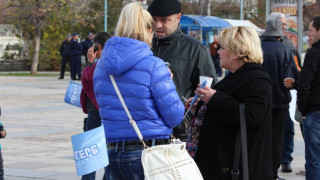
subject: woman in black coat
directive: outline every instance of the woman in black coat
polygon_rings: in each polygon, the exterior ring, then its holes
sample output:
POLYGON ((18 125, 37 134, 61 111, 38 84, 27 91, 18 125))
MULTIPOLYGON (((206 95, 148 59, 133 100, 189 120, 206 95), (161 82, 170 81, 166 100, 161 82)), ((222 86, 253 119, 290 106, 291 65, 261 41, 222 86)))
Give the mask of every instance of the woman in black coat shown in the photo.
MULTIPOLYGON (((220 54, 221 62, 220 66, 232 72, 223 79, 211 89, 207 85, 203 89, 197 88, 195 92, 201 98, 198 101, 193 125, 189 135, 187 146, 189 152, 194 158, 205 180, 231 180, 231 171, 233 166, 236 132, 240 125, 239 103, 245 104, 245 113, 246 119, 249 179, 254 180, 272 180, 272 151, 271 126, 272 84, 268 74, 261 65, 263 61, 259 37, 255 31, 248 27, 234 27, 229 29, 224 29, 219 36, 219 41, 222 48, 217 52, 220 54)), ((242 169, 240 160, 240 172, 239 179, 242 179, 242 169)), ((185 106, 188 108, 190 101, 194 98, 190 98, 185 106)))

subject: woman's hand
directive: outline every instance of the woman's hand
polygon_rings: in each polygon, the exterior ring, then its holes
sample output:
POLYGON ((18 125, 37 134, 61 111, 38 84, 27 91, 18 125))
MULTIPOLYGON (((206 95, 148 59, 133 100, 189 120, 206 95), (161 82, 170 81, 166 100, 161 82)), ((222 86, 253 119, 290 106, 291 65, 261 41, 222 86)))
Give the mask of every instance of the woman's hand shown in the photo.
MULTIPOLYGON (((190 105, 192 101, 194 98, 195 97, 190 97, 192 98, 189 98, 185 104, 185 108, 188 110, 190 107, 190 105)), ((194 104, 191 109, 192 112, 194 113, 196 110, 197 103, 198 103, 200 99, 198 98, 194 104)))
POLYGON ((93 63, 97 56, 98 51, 94 52, 94 46, 92 46, 92 47, 88 49, 87 56, 88 62, 93 63))
POLYGON ((198 87, 194 92, 199 95, 199 98, 207 104, 215 93, 216 93, 216 90, 209 88, 211 87, 205 86, 204 88, 200 88, 201 84, 198 84, 198 87))

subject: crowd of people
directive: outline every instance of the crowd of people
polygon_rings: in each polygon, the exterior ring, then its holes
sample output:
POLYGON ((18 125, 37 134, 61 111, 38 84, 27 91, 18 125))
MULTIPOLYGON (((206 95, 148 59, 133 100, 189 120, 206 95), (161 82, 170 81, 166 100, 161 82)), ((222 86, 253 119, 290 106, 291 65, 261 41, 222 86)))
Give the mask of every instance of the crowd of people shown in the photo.
MULTIPOLYGON (((237 172, 233 172, 237 131, 240 125, 239 104, 245 105, 249 179, 270 180, 283 179, 277 176, 279 167, 284 172, 292 172, 291 162, 293 149, 294 125, 289 113, 289 104, 291 100, 291 89, 297 89, 297 113, 301 113, 301 130, 304 134, 306 158, 306 180, 320 180, 320 135, 319 131, 320 121, 320 62, 320 17, 315 17, 309 24, 309 37, 310 47, 305 57, 303 67, 298 53, 291 41, 285 37, 286 21, 285 15, 278 13, 271 13, 267 19, 265 32, 259 37, 256 31, 249 27, 240 26, 224 29, 215 37, 209 49, 199 41, 183 33, 180 28, 181 6, 179 0, 154 0, 145 11, 139 3, 130 3, 123 8, 119 17, 114 37, 106 32, 88 33, 86 40, 81 43, 77 42, 77 34, 68 35, 60 48, 62 58, 60 79, 64 79, 65 63, 70 62, 71 80, 81 79, 82 84, 81 101, 83 111, 88 115, 85 131, 93 129, 103 124, 108 148, 109 164, 105 169, 104 179, 145 179, 141 159, 141 154, 144 147, 131 125, 110 78, 113 76, 129 110, 141 131, 147 146, 168 144, 173 136, 185 142, 187 150, 198 166, 204 179, 232 179, 237 172), (211 86, 200 87, 199 75, 214 78, 211 86), (81 74, 81 55, 85 55, 88 65, 81 74), (230 72, 219 82, 217 77, 222 77, 221 67, 230 72), (196 94, 199 97, 191 108, 190 103, 196 94), (191 111, 184 115, 190 107, 191 111)), ((95 179, 95 172, 82 176, 82 179, 95 179)), ((240 164, 240 180, 243 171, 240 164)))
POLYGON ((88 50, 93 44, 92 40, 95 36, 95 32, 88 32, 86 37, 85 40, 80 43, 78 40, 79 35, 76 33, 68 34, 65 39, 62 43, 59 50, 62 57, 61 64, 60 77, 57 79, 64 79, 65 71, 67 64, 69 65, 71 79, 74 80, 81 80, 82 64, 81 56, 83 55, 85 58, 85 64, 89 63, 88 62, 87 55, 88 50))

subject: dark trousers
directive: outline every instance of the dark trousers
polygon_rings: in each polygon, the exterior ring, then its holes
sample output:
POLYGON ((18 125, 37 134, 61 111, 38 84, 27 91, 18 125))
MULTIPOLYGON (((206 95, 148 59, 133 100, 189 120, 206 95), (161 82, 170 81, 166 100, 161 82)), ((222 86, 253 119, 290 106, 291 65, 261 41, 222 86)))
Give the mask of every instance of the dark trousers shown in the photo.
POLYGON ((287 115, 285 128, 284 141, 282 156, 281 164, 282 163, 286 162, 287 163, 291 163, 293 159, 292 155, 294 148, 294 137, 295 133, 294 128, 294 123, 291 118, 289 110, 288 109, 287 115))
POLYGON ((66 56, 62 56, 61 65, 60 77, 64 78, 65 71, 67 63, 69 64, 70 70, 70 75, 71 73, 71 69, 70 60, 71 58, 66 56))
POLYGON ((71 59, 71 67, 72 65, 71 72, 71 77, 74 81, 76 79, 76 75, 78 75, 78 79, 81 79, 81 55, 75 55, 77 56, 72 56, 71 59))
POLYGON ((288 108, 284 109, 272 109, 272 148, 273 168, 273 179, 277 179, 278 177, 277 172, 281 162, 282 152, 284 139, 284 135, 285 129, 286 119, 288 108))

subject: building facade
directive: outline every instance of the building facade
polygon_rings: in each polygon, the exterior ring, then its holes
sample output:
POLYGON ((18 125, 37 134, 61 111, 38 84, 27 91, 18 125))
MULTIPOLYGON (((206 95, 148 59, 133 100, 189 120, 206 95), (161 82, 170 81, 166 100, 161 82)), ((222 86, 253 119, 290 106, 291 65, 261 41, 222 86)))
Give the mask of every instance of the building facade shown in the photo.
POLYGON ((1 60, 5 59, 5 55, 7 57, 15 53, 16 54, 20 53, 19 52, 17 48, 18 47, 22 47, 23 45, 23 41, 17 37, 17 33, 18 34, 20 33, 15 29, 13 25, 4 24, 0 24, 0 60, 1 60))

